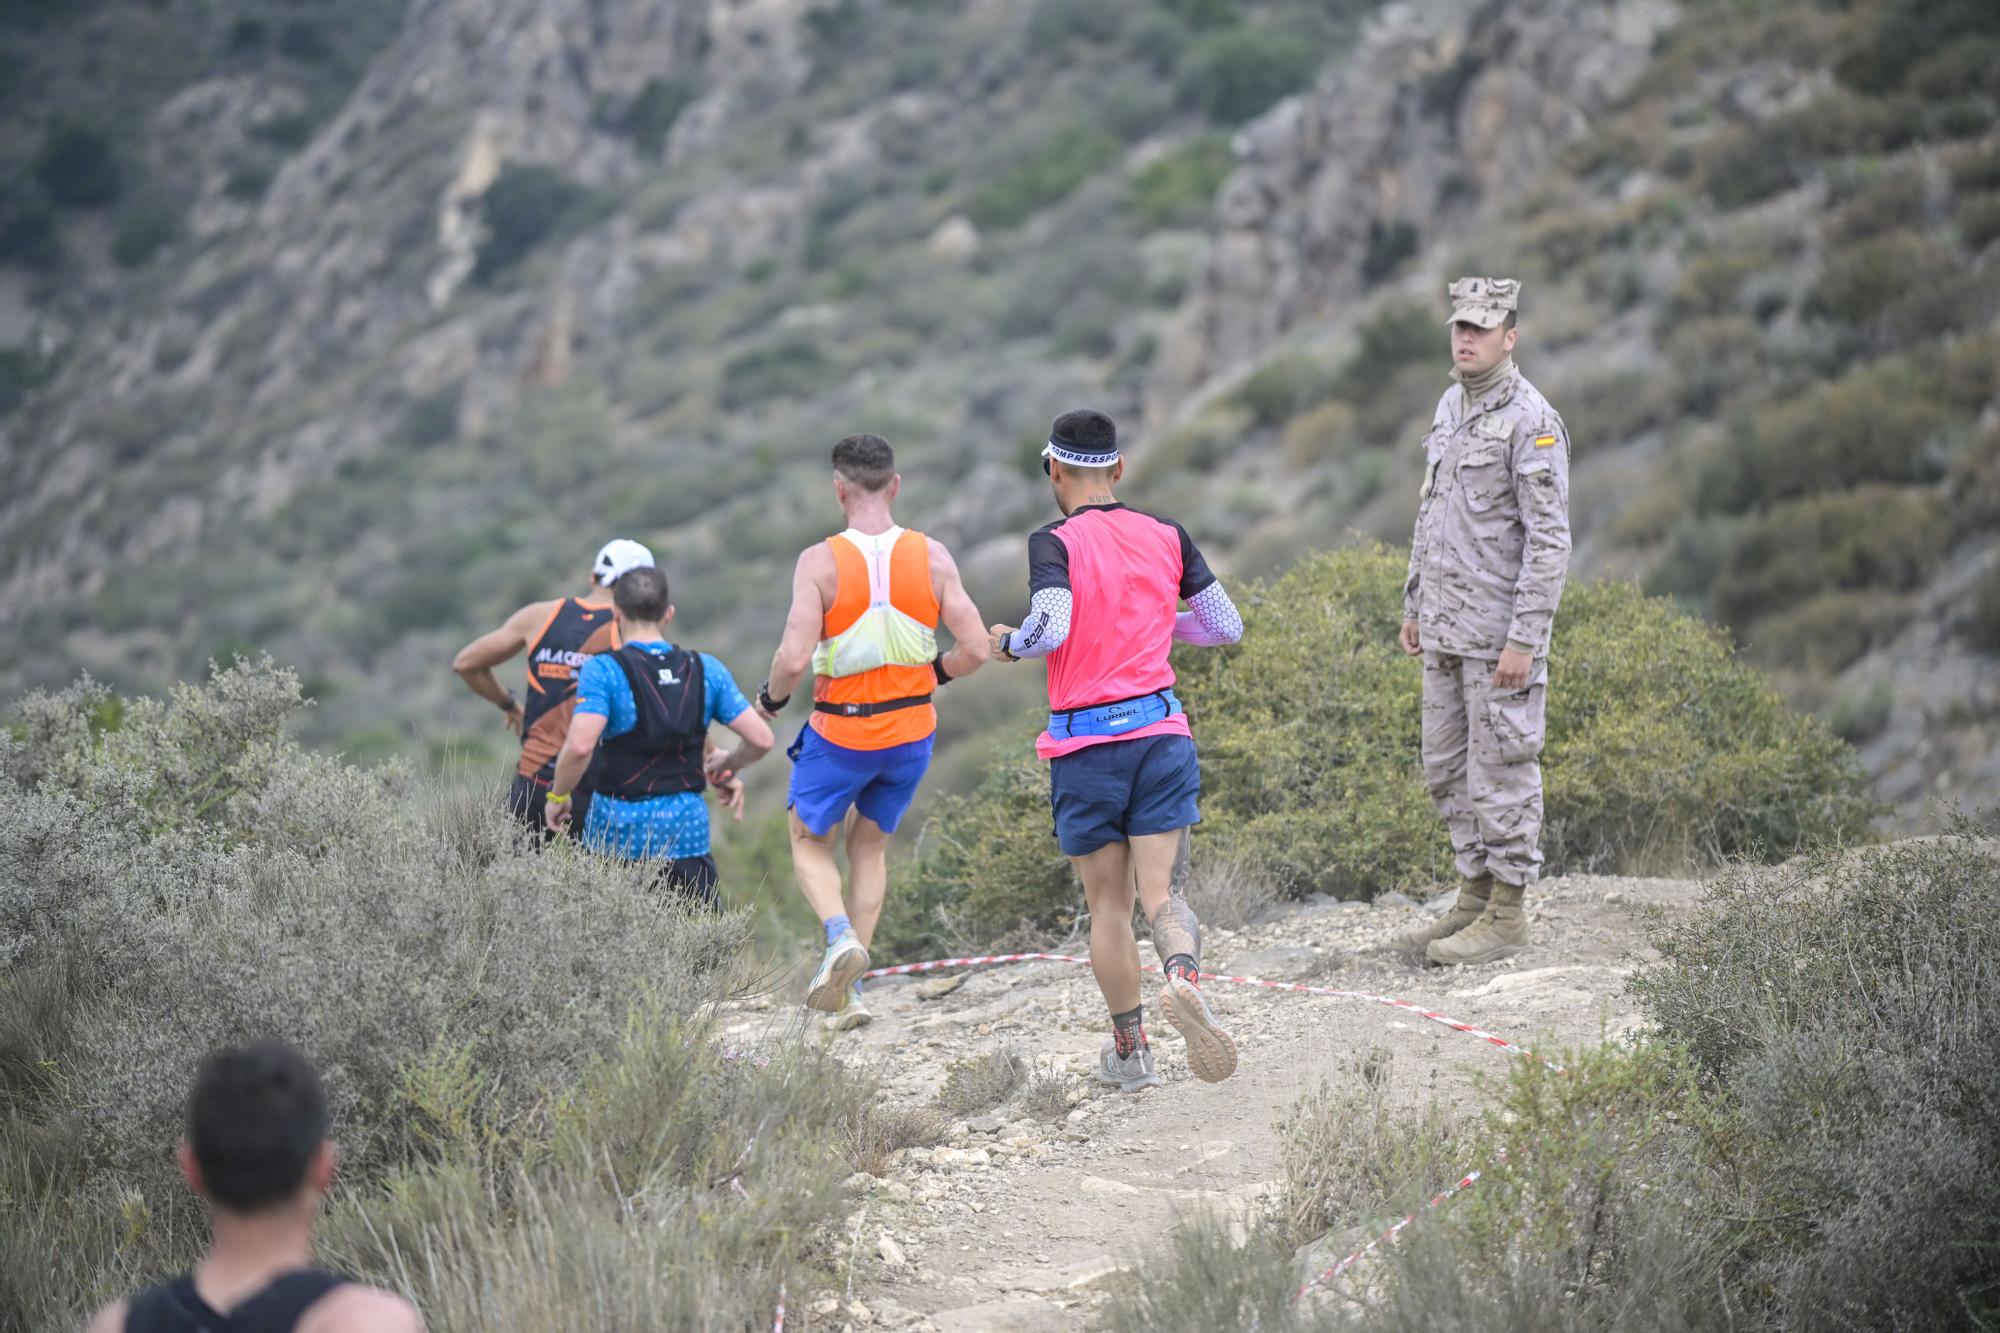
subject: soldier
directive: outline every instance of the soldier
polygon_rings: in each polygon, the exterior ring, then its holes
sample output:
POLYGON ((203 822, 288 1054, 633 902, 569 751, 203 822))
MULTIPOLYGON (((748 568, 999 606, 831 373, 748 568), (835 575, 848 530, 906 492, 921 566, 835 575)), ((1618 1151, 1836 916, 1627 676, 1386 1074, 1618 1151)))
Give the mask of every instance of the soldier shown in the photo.
POLYGON ((1403 933, 1397 942, 1441 964, 1482 964, 1517 954, 1529 944, 1522 896, 1539 876, 1543 797, 1538 757, 1544 744, 1546 658, 1571 546, 1568 512, 1569 439, 1560 416, 1514 365, 1519 282, 1467 276, 1450 285, 1454 385, 1443 394, 1425 439, 1426 466, 1406 583, 1400 645, 1423 660, 1422 753, 1427 786, 1449 829, 1462 884, 1452 910, 1434 923, 1403 933))

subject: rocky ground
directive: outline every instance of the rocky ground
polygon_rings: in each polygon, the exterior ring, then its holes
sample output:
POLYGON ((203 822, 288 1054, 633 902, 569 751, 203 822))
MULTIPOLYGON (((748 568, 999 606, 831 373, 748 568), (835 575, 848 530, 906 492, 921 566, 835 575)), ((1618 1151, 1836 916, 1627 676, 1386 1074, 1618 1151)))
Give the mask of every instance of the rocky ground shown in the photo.
MULTIPOLYGON (((1183 1219, 1204 1212, 1247 1219, 1281 1200, 1280 1131, 1291 1105, 1322 1082, 1358 1081, 1363 1064, 1395 1105, 1436 1101, 1468 1110, 1511 1057, 1489 1044, 1400 1009, 1349 998, 1310 996, 1214 981, 1209 994, 1243 1051, 1239 1073, 1218 1086, 1193 1081, 1173 1030, 1147 1014, 1165 1085, 1129 1096, 1089 1079, 1106 1026, 1103 1005, 1085 966, 1035 963, 871 984, 874 1024, 836 1038, 843 1058, 875 1069, 889 1095, 923 1106, 937 1099, 951 1064, 1006 1048, 1025 1056, 1036 1076, 1002 1106, 954 1121, 940 1145, 896 1153, 883 1174, 850 1181, 860 1200, 838 1287, 811 1293, 802 1304, 813 1328, 884 1327, 955 1331, 1083 1328, 1115 1275, 1135 1264, 1183 1219)), ((1693 903, 1697 887, 1689 881, 1575 876, 1549 881, 1531 899, 1535 947, 1511 961, 1452 973, 1427 968, 1382 946, 1393 933, 1445 906, 1446 898, 1419 907, 1396 894, 1377 904, 1326 902, 1298 905, 1238 931, 1210 930, 1205 969, 1400 997, 1537 1049, 1591 1042, 1638 1022, 1622 981, 1644 953, 1635 910, 1651 903, 1671 910, 1693 903)), ((797 1009, 760 999, 730 1018, 730 1035, 751 1041, 797 1025, 797 1009)), ((1313 1254, 1337 1259, 1358 1237, 1328 1236, 1313 1254)))

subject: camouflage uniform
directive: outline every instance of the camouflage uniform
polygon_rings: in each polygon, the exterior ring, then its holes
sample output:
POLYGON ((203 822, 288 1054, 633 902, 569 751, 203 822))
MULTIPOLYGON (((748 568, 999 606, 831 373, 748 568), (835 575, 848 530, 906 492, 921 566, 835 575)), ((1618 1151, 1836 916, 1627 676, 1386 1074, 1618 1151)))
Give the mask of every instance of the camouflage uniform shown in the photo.
MULTIPOLYGON (((1449 827, 1459 873, 1469 881, 1488 874, 1501 883, 1526 887, 1539 877, 1542 788, 1538 758, 1544 743, 1546 660, 1552 620, 1563 587, 1571 544, 1568 511, 1569 438, 1559 415, 1516 368, 1474 400, 1460 384, 1446 390, 1424 441, 1427 462, 1404 596, 1404 619, 1418 623, 1424 663, 1422 751, 1427 785, 1449 827), (1492 687, 1496 659, 1509 644, 1534 659, 1526 685, 1502 692, 1492 687)), ((1466 278, 1453 285, 1454 317, 1493 327, 1517 302, 1517 282, 1466 278)))

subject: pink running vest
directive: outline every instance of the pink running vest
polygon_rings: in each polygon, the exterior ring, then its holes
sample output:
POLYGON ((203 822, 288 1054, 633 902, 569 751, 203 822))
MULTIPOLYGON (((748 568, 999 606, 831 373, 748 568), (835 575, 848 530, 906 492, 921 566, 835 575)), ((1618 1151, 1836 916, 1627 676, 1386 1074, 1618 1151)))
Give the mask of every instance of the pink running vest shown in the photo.
MULTIPOLYGON (((1073 608, 1067 640, 1047 657, 1050 711, 1067 711, 1134 698, 1173 687, 1176 677, 1169 663, 1176 615, 1181 602, 1215 581, 1202 558, 1179 526, 1121 506, 1086 506, 1036 536, 1055 538, 1065 555, 1073 608)), ((1121 735, 1057 738, 1046 731, 1037 739, 1037 756, 1047 760, 1094 745, 1162 735, 1191 735, 1187 717, 1183 713, 1121 735)), ((1036 560, 1031 580, 1040 587, 1045 578, 1043 561, 1036 560)))

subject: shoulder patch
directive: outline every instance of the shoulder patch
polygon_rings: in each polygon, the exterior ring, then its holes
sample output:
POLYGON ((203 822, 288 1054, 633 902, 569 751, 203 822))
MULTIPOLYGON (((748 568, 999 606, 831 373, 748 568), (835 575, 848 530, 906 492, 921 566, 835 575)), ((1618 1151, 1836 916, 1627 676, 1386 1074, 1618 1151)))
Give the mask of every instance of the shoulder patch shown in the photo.
POLYGON ((1553 433, 1535 436, 1534 447, 1539 449, 1552 447, 1556 444, 1557 438, 1553 433))

